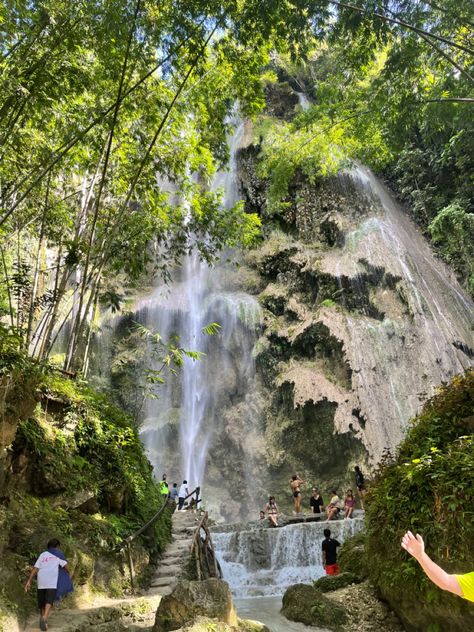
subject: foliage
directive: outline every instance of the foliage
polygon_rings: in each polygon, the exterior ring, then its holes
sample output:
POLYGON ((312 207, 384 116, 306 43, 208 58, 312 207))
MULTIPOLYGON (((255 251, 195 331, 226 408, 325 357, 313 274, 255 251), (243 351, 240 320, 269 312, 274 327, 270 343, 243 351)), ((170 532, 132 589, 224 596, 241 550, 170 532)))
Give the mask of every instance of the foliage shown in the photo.
POLYGON ((467 2, 451 3, 396 2, 382 0, 372 3, 352 2, 334 12, 332 20, 304 59, 293 60, 284 55, 277 56, 273 62, 281 81, 288 81, 295 90, 307 92, 312 106, 289 124, 274 123, 274 132, 266 122, 263 172, 271 178, 269 197, 273 204, 284 203, 293 178, 301 172, 311 179, 348 164, 343 158, 361 160, 388 178, 423 229, 429 232, 437 227, 447 234, 435 239, 441 253, 454 268, 465 286, 472 291, 471 217, 474 211, 474 182, 472 176, 474 156, 472 109, 474 105, 473 51, 469 44, 472 40, 473 24, 467 2), (453 208, 464 211, 465 217, 454 226, 453 208), (406 26, 388 22, 384 17, 405 21, 406 26))
MULTIPOLYGON (((56 535, 62 543, 74 569, 76 585, 88 584, 112 594, 120 594, 127 585, 127 579, 121 574, 122 560, 118 549, 123 540, 150 519, 162 505, 162 497, 132 420, 105 397, 86 386, 46 368, 36 376, 33 397, 40 401, 32 415, 20 421, 15 438, 7 453, 8 462, 14 464, 5 480, 2 474, 2 504, 0 508, 0 550, 5 563, 6 590, 12 601, 18 601, 15 587, 19 582, 18 573, 26 573, 28 567, 50 538, 56 535)), ((171 514, 166 511, 152 529, 134 543, 137 568, 141 571, 149 558, 157 555, 169 541, 171 530, 171 514)), ((30 396, 31 383, 25 379, 24 367, 35 363, 25 356, 14 366, 9 365, 9 378, 18 385, 14 388, 18 402, 30 396)), ((32 599, 21 605, 25 615, 33 603, 32 599)))
POLYGON ((344 575, 346 573, 357 576, 361 581, 368 577, 368 562, 366 552, 366 537, 365 533, 360 533, 344 541, 338 553, 338 563, 344 575))
POLYGON ((416 629, 425 629, 430 623, 448 627, 453 630, 462 630, 474 622, 463 601, 439 590, 432 585, 416 563, 400 547, 401 538, 407 529, 422 533, 430 556, 449 572, 466 572, 472 570, 474 562, 473 554, 474 514, 471 507, 474 465, 474 438, 472 420, 474 405, 474 370, 468 370, 464 376, 456 376, 450 384, 444 387, 428 402, 415 420, 400 448, 396 459, 382 467, 369 491, 366 512, 368 533, 367 552, 370 576, 381 592, 403 619, 409 620, 416 629), (402 585, 406 588, 402 593, 398 588, 402 585))
POLYGON ((454 203, 441 210, 428 227, 434 243, 440 245, 445 259, 453 265, 463 278, 467 279, 468 288, 474 297, 474 213, 467 213, 459 204, 454 203))
MULTIPOLYGON (((154 332, 142 324, 133 322, 124 336, 115 341, 114 350, 111 368, 114 387, 112 395, 116 397, 137 423, 147 399, 157 399, 159 395, 159 388, 172 376, 176 376, 184 365, 185 358, 189 358, 192 362, 201 361, 206 354, 199 351, 186 349, 181 346, 179 336, 172 334, 165 341, 159 332, 154 332)), ((219 333, 221 327, 218 323, 212 322, 202 328, 202 334, 211 336, 219 333)))

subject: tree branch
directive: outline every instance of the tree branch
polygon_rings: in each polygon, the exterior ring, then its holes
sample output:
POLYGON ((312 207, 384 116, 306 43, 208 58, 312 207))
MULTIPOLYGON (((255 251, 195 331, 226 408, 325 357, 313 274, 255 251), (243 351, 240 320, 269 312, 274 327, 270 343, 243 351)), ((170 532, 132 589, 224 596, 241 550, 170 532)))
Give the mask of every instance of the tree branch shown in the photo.
MULTIPOLYGON (((2 226, 5 222, 29 194, 65 155, 95 127, 105 119, 115 108, 115 100, 112 105, 94 118, 89 125, 60 147, 58 149, 56 155, 50 163, 43 168, 39 174, 28 186, 24 193, 19 196, 5 214, 0 219, 0 226, 2 226)), ((162 66, 174 56, 190 39, 194 33, 191 33, 178 44, 171 52, 149 71, 127 90, 123 94, 120 101, 120 106, 125 99, 148 79, 162 66)), ((6 199, 10 199, 17 193, 20 188, 34 173, 39 168, 37 167, 20 181, 16 186, 9 194, 6 199)), ((205 17, 197 26, 196 31, 205 21, 205 17)))
POLYGON ((349 3, 341 2, 334 0, 329 0, 330 4, 336 5, 341 8, 345 8, 359 13, 376 17, 384 21, 404 27, 420 35, 422 34, 426 36, 437 40, 459 49, 472 55, 474 55, 474 49, 464 46, 446 38, 424 30, 402 20, 391 18, 386 15, 373 11, 365 10, 355 5, 349 3))

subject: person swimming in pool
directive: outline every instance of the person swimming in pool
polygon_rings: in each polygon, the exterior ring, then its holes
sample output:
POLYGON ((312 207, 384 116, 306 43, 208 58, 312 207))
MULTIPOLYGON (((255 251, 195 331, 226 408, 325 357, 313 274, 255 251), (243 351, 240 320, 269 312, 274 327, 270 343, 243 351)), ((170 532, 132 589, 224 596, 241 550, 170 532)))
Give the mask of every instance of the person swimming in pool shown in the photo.
POLYGON ((295 513, 298 514, 301 512, 301 501, 302 499, 300 486, 305 482, 295 473, 290 481, 290 485, 292 492, 294 500, 295 513))

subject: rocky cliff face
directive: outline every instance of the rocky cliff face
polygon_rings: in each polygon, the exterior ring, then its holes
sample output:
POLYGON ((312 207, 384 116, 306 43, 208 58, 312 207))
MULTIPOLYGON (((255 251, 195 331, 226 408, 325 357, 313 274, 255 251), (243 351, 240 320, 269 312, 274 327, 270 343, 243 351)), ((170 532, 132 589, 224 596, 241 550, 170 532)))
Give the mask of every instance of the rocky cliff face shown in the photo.
POLYGON ((256 175, 259 147, 251 146, 240 152, 241 186, 248 208, 258 209, 267 222, 266 237, 262 247, 247 255, 247 265, 258 272, 266 287, 257 295, 264 311, 264 330, 255 348, 256 366, 267 393, 264 415, 264 440, 275 486, 285 486, 291 469, 317 483, 340 485, 351 480, 348 471, 357 461, 373 466, 387 449, 393 450, 400 441, 410 418, 418 411, 420 404, 439 384, 473 364, 473 307, 448 269, 436 259, 422 235, 387 190, 368 170, 358 167, 314 187, 303 180, 294 183, 287 210, 281 215, 271 216, 266 204, 265 185, 256 175))
MULTIPOLYGON (((232 254, 227 262, 209 270, 186 261, 169 288, 158 288, 135 305, 132 316, 166 338, 177 331, 184 346, 207 353, 197 366, 185 366, 182 373, 160 387, 159 399, 149 403, 141 421, 141 435, 158 476, 167 471, 169 479, 180 481, 186 475, 191 486, 202 484, 206 506, 217 517, 230 521, 248 518, 264 505, 268 493, 274 493, 283 509, 290 509, 289 478, 296 471, 310 484, 319 486, 326 496, 330 489, 353 485, 352 468, 357 463, 368 469, 378 462, 385 449, 394 450, 420 405, 440 383, 473 364, 472 302, 465 296, 450 271, 433 254, 425 240, 388 191, 369 171, 357 166, 338 176, 313 184, 298 175, 291 184, 284 210, 275 210, 268 205, 267 184, 258 177, 260 145, 251 143, 252 132, 248 122, 232 142, 232 158, 226 190, 231 192, 232 204, 238 199, 237 184, 247 208, 262 215, 264 238, 260 246, 244 256, 232 254), (200 339, 201 326, 214 321, 222 324, 222 333, 208 341, 200 339)), ((293 116, 297 97, 285 100, 280 93, 267 96, 269 115, 293 116), (283 100, 283 110, 274 107, 283 100)), ((117 363, 112 347, 110 358, 100 360, 102 367, 117 363)), ((120 326, 114 326, 115 348, 120 334, 120 326)), ((131 384, 141 378, 137 370, 131 384)))

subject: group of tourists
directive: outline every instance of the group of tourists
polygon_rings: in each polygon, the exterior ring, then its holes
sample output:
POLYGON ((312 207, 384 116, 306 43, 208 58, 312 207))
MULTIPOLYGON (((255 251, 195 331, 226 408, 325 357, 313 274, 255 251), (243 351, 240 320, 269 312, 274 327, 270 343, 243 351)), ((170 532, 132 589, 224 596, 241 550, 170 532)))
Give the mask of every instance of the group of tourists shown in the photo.
POLYGON ((178 490, 178 485, 175 481, 172 485, 171 490, 167 481, 167 475, 163 473, 162 479, 160 483, 160 492, 162 496, 165 501, 169 499, 178 504, 178 511, 183 510, 185 501, 189 494, 188 485, 187 480, 184 480, 178 490))
MULTIPOLYGON (((309 509, 312 514, 321 514, 326 513, 327 520, 335 520, 339 518, 350 519, 354 517, 354 512, 356 505, 356 500, 352 489, 348 489, 344 498, 340 497, 335 489, 331 490, 330 502, 326 505, 322 496, 317 488, 313 487, 311 493, 309 500, 309 509)), ((294 503, 294 510, 293 514, 297 516, 302 513, 302 495, 301 488, 305 482, 295 473, 289 483, 294 503)), ((260 520, 268 520, 271 526, 279 527, 278 518, 280 513, 274 496, 270 496, 264 510, 260 510, 260 520)), ((355 476, 355 482, 358 492, 361 507, 363 510, 363 500, 366 490, 364 476, 359 466, 355 466, 354 470, 355 476)))

